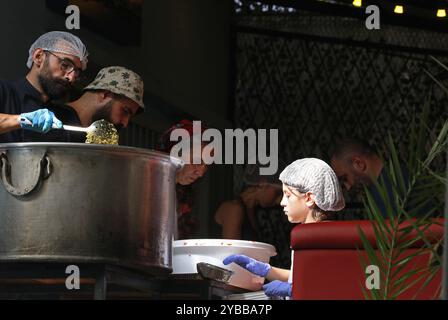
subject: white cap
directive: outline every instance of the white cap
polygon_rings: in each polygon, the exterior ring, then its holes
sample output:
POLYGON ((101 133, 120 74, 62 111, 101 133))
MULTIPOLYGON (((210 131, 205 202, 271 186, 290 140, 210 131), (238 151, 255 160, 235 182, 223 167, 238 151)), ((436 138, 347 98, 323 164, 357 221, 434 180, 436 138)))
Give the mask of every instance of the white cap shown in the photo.
POLYGON ((29 53, 29 57, 27 63, 27 67, 31 69, 33 62, 33 55, 35 50, 40 48, 44 50, 53 52, 67 54, 75 56, 79 58, 82 64, 82 70, 86 70, 88 59, 87 60, 88 54, 86 47, 80 39, 76 36, 67 32, 54 31, 43 34, 35 41, 30 48, 29 53))
POLYGON ((314 201, 319 208, 325 211, 337 211, 342 210, 345 206, 345 202, 337 176, 329 165, 320 159, 310 158, 306 158, 297 160, 285 168, 280 175, 280 179, 284 184, 297 189, 302 192, 304 191, 312 193, 315 197, 314 201))

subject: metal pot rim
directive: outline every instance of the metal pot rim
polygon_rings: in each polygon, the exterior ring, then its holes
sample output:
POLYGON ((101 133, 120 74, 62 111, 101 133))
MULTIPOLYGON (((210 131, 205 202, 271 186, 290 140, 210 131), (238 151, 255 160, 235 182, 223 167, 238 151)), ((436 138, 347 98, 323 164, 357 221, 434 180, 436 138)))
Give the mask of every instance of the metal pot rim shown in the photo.
POLYGON ((53 148, 78 149, 115 152, 130 153, 137 155, 142 155, 155 157, 163 161, 169 162, 175 165, 180 168, 184 165, 184 162, 180 159, 158 151, 139 148, 122 146, 110 145, 100 145, 80 143, 59 143, 32 142, 28 143, 10 143, 0 144, 0 152, 4 150, 18 149, 37 148, 53 148))

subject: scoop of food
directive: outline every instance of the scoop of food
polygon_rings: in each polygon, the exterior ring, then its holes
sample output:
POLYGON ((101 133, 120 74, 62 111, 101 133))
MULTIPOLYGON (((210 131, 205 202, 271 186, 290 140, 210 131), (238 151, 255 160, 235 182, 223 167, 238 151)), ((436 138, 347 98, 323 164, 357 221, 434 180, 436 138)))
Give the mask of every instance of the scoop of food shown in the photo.
POLYGON ((87 128, 87 136, 86 143, 91 144, 99 144, 118 145, 119 141, 119 137, 118 132, 114 125, 104 120, 100 120, 95 122, 87 128))
POLYGON ((86 144, 97 144, 118 145, 119 141, 119 136, 117 131, 114 125, 104 120, 94 121, 88 128, 73 126, 63 125, 62 129, 72 131, 85 132, 87 133, 86 144))

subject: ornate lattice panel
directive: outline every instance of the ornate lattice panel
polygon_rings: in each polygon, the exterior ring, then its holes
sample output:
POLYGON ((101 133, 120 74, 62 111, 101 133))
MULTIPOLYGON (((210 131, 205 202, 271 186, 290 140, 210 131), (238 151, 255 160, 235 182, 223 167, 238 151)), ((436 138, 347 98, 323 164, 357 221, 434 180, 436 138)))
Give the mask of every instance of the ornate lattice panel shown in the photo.
POLYGON ((159 138, 160 134, 148 128, 142 126, 135 123, 130 123, 129 126, 120 133, 120 145, 132 147, 135 147, 147 149, 155 149, 159 138))

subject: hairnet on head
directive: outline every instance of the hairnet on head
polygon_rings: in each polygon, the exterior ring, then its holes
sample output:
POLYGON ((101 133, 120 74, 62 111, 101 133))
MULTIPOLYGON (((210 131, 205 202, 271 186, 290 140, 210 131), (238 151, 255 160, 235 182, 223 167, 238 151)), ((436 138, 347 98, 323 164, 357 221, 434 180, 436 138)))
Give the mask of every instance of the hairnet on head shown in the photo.
POLYGON ((35 41, 30 48, 29 53, 29 57, 27 63, 27 67, 31 69, 33 62, 33 55, 35 50, 40 48, 40 49, 53 52, 66 54, 75 56, 79 58, 82 64, 82 70, 86 70, 88 59, 87 60, 88 54, 86 47, 80 39, 76 36, 67 32, 54 31, 43 34, 35 41))
POLYGON ((301 192, 311 192, 315 197, 314 201, 319 208, 325 211, 338 211, 343 209, 345 205, 344 199, 338 179, 336 175, 330 166, 322 160, 313 158, 298 159, 286 167, 280 175, 280 180, 286 185, 297 189, 301 192))

